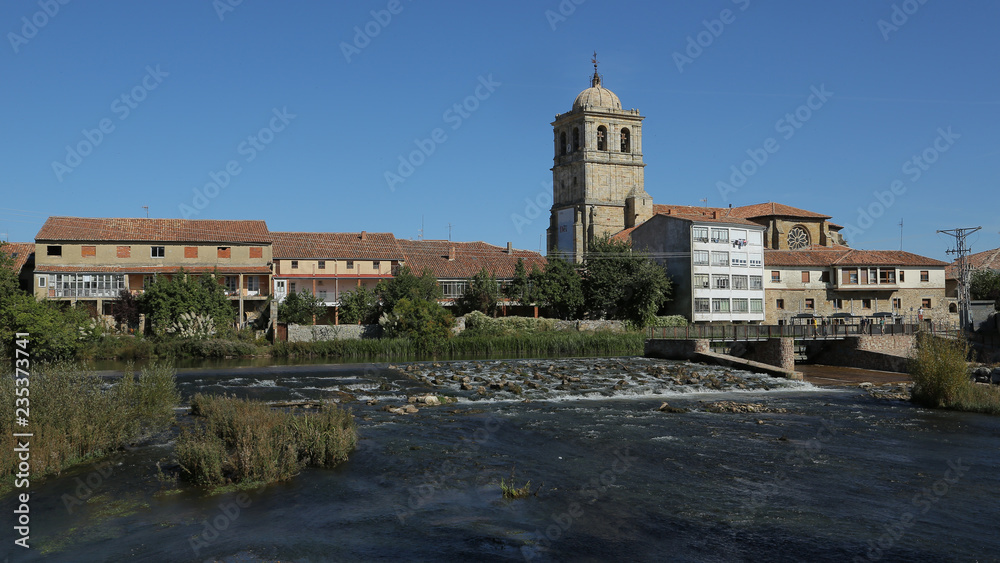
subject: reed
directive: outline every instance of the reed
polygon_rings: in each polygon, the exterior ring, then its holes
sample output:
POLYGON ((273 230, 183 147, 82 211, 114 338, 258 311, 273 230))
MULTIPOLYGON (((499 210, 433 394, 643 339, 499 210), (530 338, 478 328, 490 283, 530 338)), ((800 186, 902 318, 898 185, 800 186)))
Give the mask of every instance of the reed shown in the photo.
POLYGON ((967 359, 969 355, 968 343, 962 339, 951 339, 926 336, 921 336, 916 357, 911 361, 910 370, 914 383, 910 396, 914 402, 925 407, 992 414, 1000 414, 1000 390, 990 385, 982 385, 974 383, 969 379, 967 359))

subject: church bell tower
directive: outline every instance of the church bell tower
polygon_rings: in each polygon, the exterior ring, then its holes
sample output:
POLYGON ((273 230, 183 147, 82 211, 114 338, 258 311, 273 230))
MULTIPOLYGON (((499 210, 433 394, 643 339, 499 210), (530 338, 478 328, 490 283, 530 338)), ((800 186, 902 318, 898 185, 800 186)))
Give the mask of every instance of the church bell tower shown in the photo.
POLYGON ((652 199, 644 189, 644 164, 642 154, 642 117, 637 109, 623 110, 618 96, 603 86, 595 52, 593 61, 594 69, 591 85, 577 96, 571 111, 558 115, 552 123, 554 135, 553 202, 547 236, 548 254, 576 262, 583 262, 590 242, 605 235, 611 235, 641 223, 652 217, 652 199))

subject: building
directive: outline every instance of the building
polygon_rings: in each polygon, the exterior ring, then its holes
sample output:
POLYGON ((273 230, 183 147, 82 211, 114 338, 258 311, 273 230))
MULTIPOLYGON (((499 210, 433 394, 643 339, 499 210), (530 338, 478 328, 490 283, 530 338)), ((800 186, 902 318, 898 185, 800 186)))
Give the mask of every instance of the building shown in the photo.
POLYGON ((804 317, 845 318, 886 316, 915 322, 922 309, 923 320, 947 321, 948 305, 945 298, 945 262, 901 251, 859 250, 841 246, 831 247, 814 246, 804 250, 765 250, 766 324, 785 324, 804 317))
POLYGON ((657 213, 647 221, 614 235, 618 240, 630 240, 634 249, 646 252, 666 269, 673 282, 673 290, 667 313, 682 315, 693 322, 712 322, 759 323, 764 321, 763 253, 765 228, 749 220, 729 215, 726 210, 681 206, 654 206, 657 213))
POLYGON ((773 250, 801 250, 816 246, 829 247, 847 245, 840 232, 844 227, 831 222, 829 216, 774 202, 730 208, 717 208, 720 213, 725 212, 732 216, 746 219, 765 227, 764 247, 773 250))
POLYGON ((536 252, 514 249, 509 242, 505 248, 481 242, 456 242, 441 240, 398 240, 404 255, 406 264, 418 275, 425 270, 431 271, 441 286, 443 295, 443 304, 451 305, 465 294, 470 279, 483 269, 496 278, 499 284, 503 284, 513 279, 517 262, 521 259, 528 274, 535 268, 541 270, 545 268, 546 259, 536 252))
MULTIPOLYGON (((949 306, 949 310, 953 315, 953 319, 956 324, 959 320, 959 308, 958 304, 959 296, 958 288, 959 278, 959 268, 957 260, 949 264, 946 270, 946 293, 949 306)), ((1000 271, 1000 247, 966 256, 966 260, 970 270, 984 269, 1000 271)))
POLYGON ((34 266, 34 261, 35 243, 12 242, 0 245, 0 251, 6 254, 11 258, 13 270, 17 273, 20 286, 22 290, 31 292, 34 266))
POLYGON ((353 233, 271 232, 274 249, 275 272, 274 277, 274 294, 277 301, 282 301, 289 292, 304 291, 317 296, 328 306, 334 308, 333 322, 337 322, 337 309, 342 294, 362 287, 373 289, 380 280, 392 278, 404 260, 403 253, 392 233, 368 233, 353 233))
POLYGON ((69 301, 91 310, 92 314, 111 314, 110 304, 124 288, 138 295, 158 275, 172 276, 181 271, 196 275, 219 275, 242 323, 259 314, 270 293, 272 255, 270 235, 264 220, 194 220, 172 219, 50 217, 36 235, 35 248, 34 294, 37 298, 69 301))
POLYGON ((605 235, 609 236, 642 222, 652 216, 652 198, 644 191, 644 166, 642 151, 642 117, 636 109, 623 110, 618 96, 604 87, 595 62, 595 68, 590 87, 582 91, 574 101, 571 111, 557 115, 552 125, 554 134, 553 203, 550 212, 550 224, 547 230, 547 252, 581 263, 590 242, 605 235))

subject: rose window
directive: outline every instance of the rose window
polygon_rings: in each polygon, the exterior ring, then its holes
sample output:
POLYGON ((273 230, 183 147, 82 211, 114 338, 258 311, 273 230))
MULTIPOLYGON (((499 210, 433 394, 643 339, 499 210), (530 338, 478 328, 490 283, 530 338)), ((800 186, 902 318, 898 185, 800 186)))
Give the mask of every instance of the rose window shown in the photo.
POLYGON ((798 250, 806 248, 810 245, 809 234, 802 226, 797 226, 789 231, 787 238, 789 248, 793 250, 798 250))

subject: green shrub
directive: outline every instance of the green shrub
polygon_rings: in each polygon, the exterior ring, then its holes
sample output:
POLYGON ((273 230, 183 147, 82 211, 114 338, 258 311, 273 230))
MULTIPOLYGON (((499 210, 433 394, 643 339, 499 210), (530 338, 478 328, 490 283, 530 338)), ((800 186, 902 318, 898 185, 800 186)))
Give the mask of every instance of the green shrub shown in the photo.
POLYGON ((466 336, 494 336, 551 331, 555 329, 555 320, 543 318, 523 317, 504 317, 494 318, 477 311, 465 315, 466 329, 461 335, 466 336))
POLYGON ((946 408, 954 404, 963 388, 970 385, 967 364, 968 346, 964 339, 947 339, 920 334, 916 357, 910 361, 910 373, 914 382, 911 393, 913 401, 924 406, 935 408, 942 407, 946 408))

